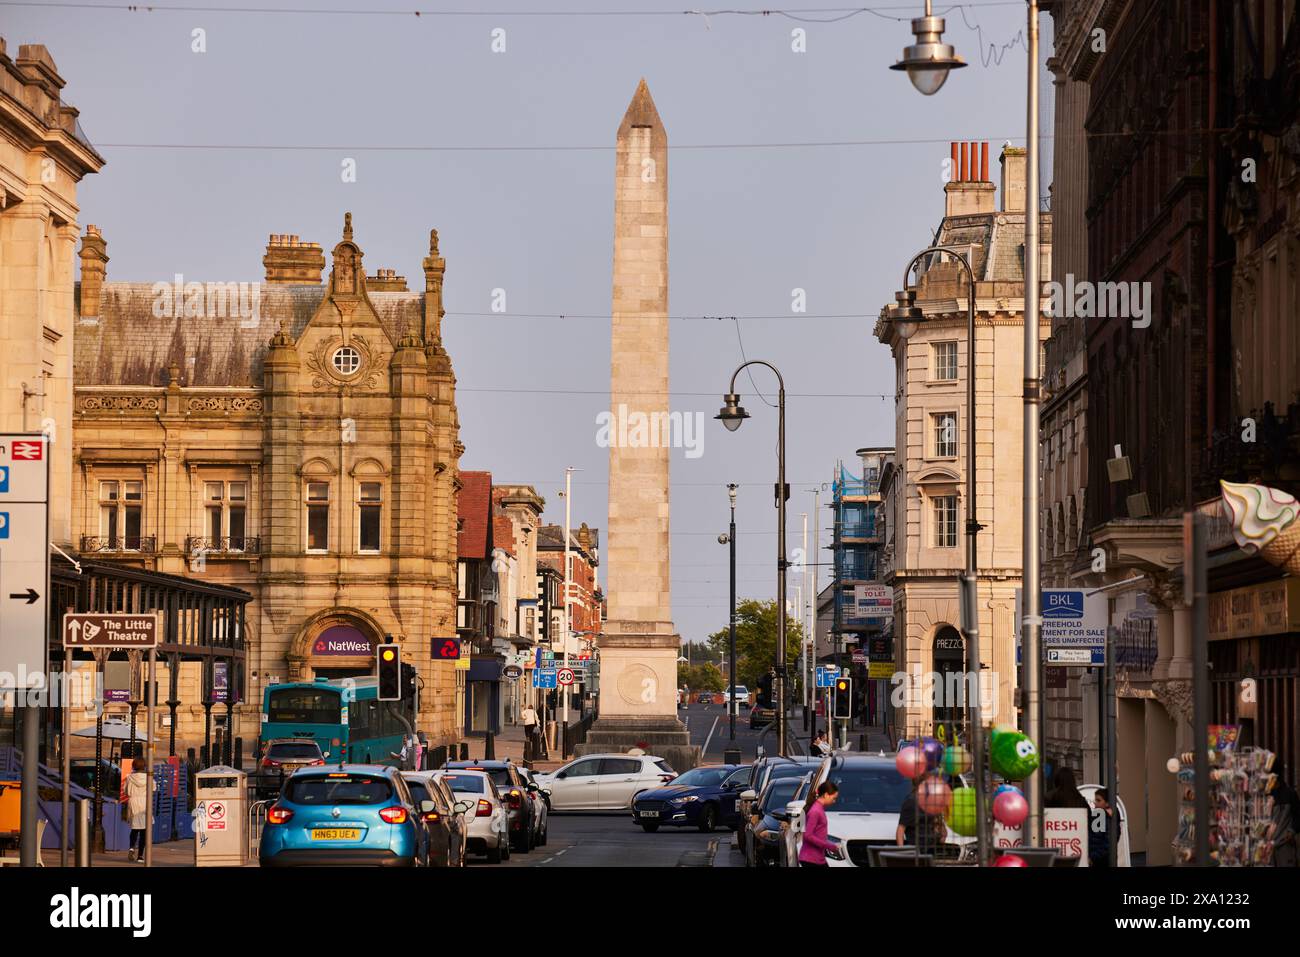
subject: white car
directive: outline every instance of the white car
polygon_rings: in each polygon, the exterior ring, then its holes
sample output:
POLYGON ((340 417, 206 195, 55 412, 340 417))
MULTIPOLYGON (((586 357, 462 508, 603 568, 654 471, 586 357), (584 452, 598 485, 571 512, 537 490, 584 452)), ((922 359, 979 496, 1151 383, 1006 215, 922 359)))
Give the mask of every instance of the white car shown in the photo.
POLYGON ((571 761, 554 772, 534 774, 538 786, 550 791, 550 809, 554 811, 630 810, 634 796, 642 790, 659 787, 672 781, 677 775, 664 759, 635 752, 587 755, 571 761))
POLYGON ((739 708, 749 708, 749 692, 746 686, 742 685, 736 685, 734 689, 734 698, 730 690, 724 692, 728 698, 728 705, 738 712, 739 708))
POLYGON ((488 863, 495 864, 510 857, 508 811, 490 775, 483 771, 456 769, 431 772, 432 776, 442 779, 450 788, 457 802, 468 801, 473 807, 463 816, 466 824, 466 852, 485 855, 488 863))
POLYGON ((868 848, 875 846, 895 846, 901 804, 911 790, 911 782, 898 773, 893 756, 858 754, 837 754, 826 759, 788 806, 789 824, 781 854, 783 866, 798 866, 797 858, 804 828, 803 807, 809 787, 814 790, 828 778, 839 786, 838 799, 827 812, 828 837, 840 846, 839 854, 827 854, 827 864, 834 867, 868 866, 868 848))

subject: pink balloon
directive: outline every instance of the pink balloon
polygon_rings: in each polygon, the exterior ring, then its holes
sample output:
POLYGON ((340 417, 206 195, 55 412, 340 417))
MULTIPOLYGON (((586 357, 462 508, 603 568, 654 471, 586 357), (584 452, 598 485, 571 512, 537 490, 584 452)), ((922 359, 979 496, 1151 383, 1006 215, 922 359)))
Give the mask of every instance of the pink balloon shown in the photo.
POLYGON ((927 770, 926 758, 920 749, 913 746, 906 746, 899 751, 896 758, 896 768, 903 777, 914 780, 924 775, 927 770))
POLYGON ((925 813, 938 816, 946 813, 952 800, 952 790, 943 779, 938 777, 929 777, 918 787, 917 803, 925 813))
POLYGON ((1021 827, 1029 812, 1027 801, 1019 791, 1004 791, 995 798, 993 805, 993 813, 996 820, 1005 826, 1012 828, 1021 827))
POLYGON ((994 861, 994 867, 1026 867, 1027 865, 1024 859, 1013 854, 1008 854, 1001 856, 994 861))

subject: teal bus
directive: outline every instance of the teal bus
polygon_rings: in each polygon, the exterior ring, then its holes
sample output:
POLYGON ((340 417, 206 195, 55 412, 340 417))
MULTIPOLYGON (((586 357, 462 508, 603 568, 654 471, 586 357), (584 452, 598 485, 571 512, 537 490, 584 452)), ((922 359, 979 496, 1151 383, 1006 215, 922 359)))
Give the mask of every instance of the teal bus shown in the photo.
POLYGON ((373 675, 354 678, 332 679, 318 678, 311 682, 280 683, 269 685, 264 692, 259 752, 264 751, 268 742, 281 738, 310 738, 315 740, 328 762, 365 763, 398 765, 407 730, 393 711, 415 724, 415 702, 408 696, 397 702, 377 700, 377 679, 373 675))

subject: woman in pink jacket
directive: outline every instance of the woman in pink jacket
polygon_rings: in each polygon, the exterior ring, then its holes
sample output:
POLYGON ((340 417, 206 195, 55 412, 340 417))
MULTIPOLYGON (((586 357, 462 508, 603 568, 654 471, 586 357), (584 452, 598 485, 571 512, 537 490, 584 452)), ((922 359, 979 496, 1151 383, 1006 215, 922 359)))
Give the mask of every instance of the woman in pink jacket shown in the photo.
POLYGON ((828 839, 828 830, 826 808, 834 804, 838 796, 838 787, 833 781, 825 781, 816 790, 815 795, 811 795, 805 809, 805 823, 802 844, 798 855, 799 865, 803 867, 827 867, 826 852, 830 850, 836 850, 837 846, 828 839))

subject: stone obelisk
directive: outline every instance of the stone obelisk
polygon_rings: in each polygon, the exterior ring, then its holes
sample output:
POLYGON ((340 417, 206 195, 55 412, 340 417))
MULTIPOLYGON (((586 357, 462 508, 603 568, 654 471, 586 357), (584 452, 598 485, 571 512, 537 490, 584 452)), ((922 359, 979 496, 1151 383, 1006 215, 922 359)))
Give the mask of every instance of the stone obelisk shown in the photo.
MULTIPOLYGON (((608 526, 606 553, 608 615, 600 641, 600 715, 581 750, 590 753, 638 747, 668 760, 678 772, 698 764, 699 753, 676 714, 676 672, 681 640, 672 623, 670 574, 669 449, 663 442, 625 442, 616 434, 610 444, 608 526)), ((645 81, 641 80, 619 128, 616 143, 611 370, 611 414, 617 422, 641 412, 650 423, 666 422, 669 409, 668 250, 668 138, 645 81)))

